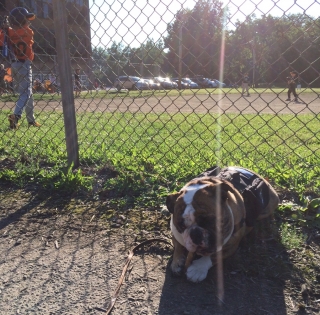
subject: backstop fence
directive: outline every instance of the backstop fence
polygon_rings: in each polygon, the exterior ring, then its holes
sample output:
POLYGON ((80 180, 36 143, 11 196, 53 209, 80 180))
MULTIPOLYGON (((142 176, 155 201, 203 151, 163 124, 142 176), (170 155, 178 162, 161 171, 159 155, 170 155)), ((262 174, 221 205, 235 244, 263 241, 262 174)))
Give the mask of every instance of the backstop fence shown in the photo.
MULTIPOLYGON (((187 177, 215 164, 223 165, 234 164, 255 169, 280 186, 300 191, 317 190, 320 184, 319 152, 320 20, 316 14, 320 9, 319 0, 277 1, 242 0, 240 5, 238 1, 198 0, 113 1, 97 0, 69 0, 63 2, 67 28, 56 24, 54 1, 17 1, 16 5, 23 5, 38 16, 31 26, 34 31, 36 57, 33 63, 33 94, 36 119, 42 124, 40 128, 28 128, 24 113, 18 129, 9 129, 8 115, 13 113, 18 96, 9 87, 1 89, 0 117, 1 121, 0 160, 2 178, 10 177, 13 172, 23 171, 30 180, 41 181, 44 173, 52 175, 49 185, 53 185, 57 176, 56 170, 69 163, 89 177, 94 179, 99 190, 109 175, 105 168, 121 171, 126 183, 137 178, 145 185, 153 181, 153 175, 158 178, 157 190, 170 186, 174 179, 187 177), (74 81, 74 69, 80 69, 82 91, 76 94, 74 81), (63 35, 67 38, 67 47, 57 48, 63 35), (68 142, 77 144, 70 158, 68 148, 68 142), (75 113, 74 119, 65 114, 66 107, 75 113), (66 126, 74 124, 75 128, 71 133, 66 126)), ((10 61, 2 60, 6 68, 10 70, 10 61)), ((2 13, 9 14, 11 7, 2 13)))

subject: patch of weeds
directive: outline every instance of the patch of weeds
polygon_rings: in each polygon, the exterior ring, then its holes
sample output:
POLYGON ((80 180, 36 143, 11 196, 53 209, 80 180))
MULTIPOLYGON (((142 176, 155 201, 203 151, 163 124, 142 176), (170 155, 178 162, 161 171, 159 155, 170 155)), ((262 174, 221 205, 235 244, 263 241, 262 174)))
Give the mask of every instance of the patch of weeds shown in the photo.
POLYGON ((100 212, 100 219, 104 221, 107 221, 112 219, 116 216, 117 212, 115 209, 105 209, 105 210, 100 212))
POLYGON ((308 238, 293 225, 286 222, 281 224, 280 228, 281 230, 280 235, 282 244, 288 249, 292 249, 299 248, 306 240, 308 238))
POLYGON ((82 172, 80 169, 72 171, 72 166, 68 168, 66 172, 61 172, 60 177, 55 183, 55 188, 65 189, 70 190, 74 190, 78 188, 83 188, 87 189, 87 190, 91 188, 92 178, 90 177, 83 176, 82 172))
POLYGON ((313 199, 307 198, 303 196, 301 205, 290 201, 284 201, 278 208, 277 212, 281 214, 281 216, 286 218, 287 221, 293 222, 297 225, 312 228, 320 228, 320 198, 315 198, 313 199))

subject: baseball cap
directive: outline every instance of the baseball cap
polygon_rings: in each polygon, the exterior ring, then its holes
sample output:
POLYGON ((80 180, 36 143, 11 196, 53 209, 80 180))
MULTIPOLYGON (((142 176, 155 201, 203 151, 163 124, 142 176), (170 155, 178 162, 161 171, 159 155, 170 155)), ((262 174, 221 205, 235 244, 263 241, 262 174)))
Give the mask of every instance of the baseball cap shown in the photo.
POLYGON ((20 24, 22 21, 26 19, 30 21, 35 19, 36 17, 37 16, 33 13, 29 12, 28 11, 26 8, 22 7, 16 7, 10 11, 9 18, 11 23, 14 24, 20 24))

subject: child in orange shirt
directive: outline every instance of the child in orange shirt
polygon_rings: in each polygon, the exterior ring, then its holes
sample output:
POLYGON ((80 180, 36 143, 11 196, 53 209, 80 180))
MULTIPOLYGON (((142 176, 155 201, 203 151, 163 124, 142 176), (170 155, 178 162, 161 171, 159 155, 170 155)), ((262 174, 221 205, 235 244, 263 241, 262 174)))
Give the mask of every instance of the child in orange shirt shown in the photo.
POLYGON ((35 121, 34 112, 34 103, 32 91, 32 62, 34 58, 34 54, 32 46, 34 42, 33 38, 34 34, 33 30, 29 27, 30 21, 35 19, 35 13, 29 13, 24 7, 17 7, 11 11, 9 15, 9 23, 11 27, 8 27, 7 32, 9 39, 9 48, 12 51, 15 58, 11 65, 12 71, 12 76, 14 81, 15 87, 19 94, 19 99, 17 100, 15 109, 13 114, 9 115, 10 129, 17 129, 19 125, 18 121, 21 117, 24 107, 26 112, 26 116, 29 126, 40 127, 41 125, 35 121))

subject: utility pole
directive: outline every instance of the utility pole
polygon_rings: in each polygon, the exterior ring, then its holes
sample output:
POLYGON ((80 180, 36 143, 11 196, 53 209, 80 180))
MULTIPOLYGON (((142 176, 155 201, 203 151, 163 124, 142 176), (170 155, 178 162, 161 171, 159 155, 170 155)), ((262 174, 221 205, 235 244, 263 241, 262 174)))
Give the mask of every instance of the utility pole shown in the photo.
POLYGON ((252 45, 252 66, 253 70, 252 83, 252 87, 255 88, 255 80, 256 64, 256 36, 257 32, 255 32, 253 36, 253 39, 250 41, 252 45))
POLYGON ((184 14, 185 14, 185 12, 182 7, 182 9, 179 14, 179 40, 178 38, 179 44, 179 52, 178 50, 179 58, 179 70, 178 68, 179 75, 179 79, 178 86, 179 84, 179 89, 181 89, 182 73, 182 36, 183 36, 182 32, 184 24, 184 21, 186 17, 184 14))
POLYGON ((252 44, 252 54, 253 70, 252 85, 253 88, 255 88, 255 66, 256 62, 255 47, 255 37, 253 37, 252 44))
POLYGON ((178 86, 179 84, 179 89, 181 89, 182 72, 182 32, 183 24, 181 19, 179 22, 180 26, 179 24, 179 79, 178 86))

